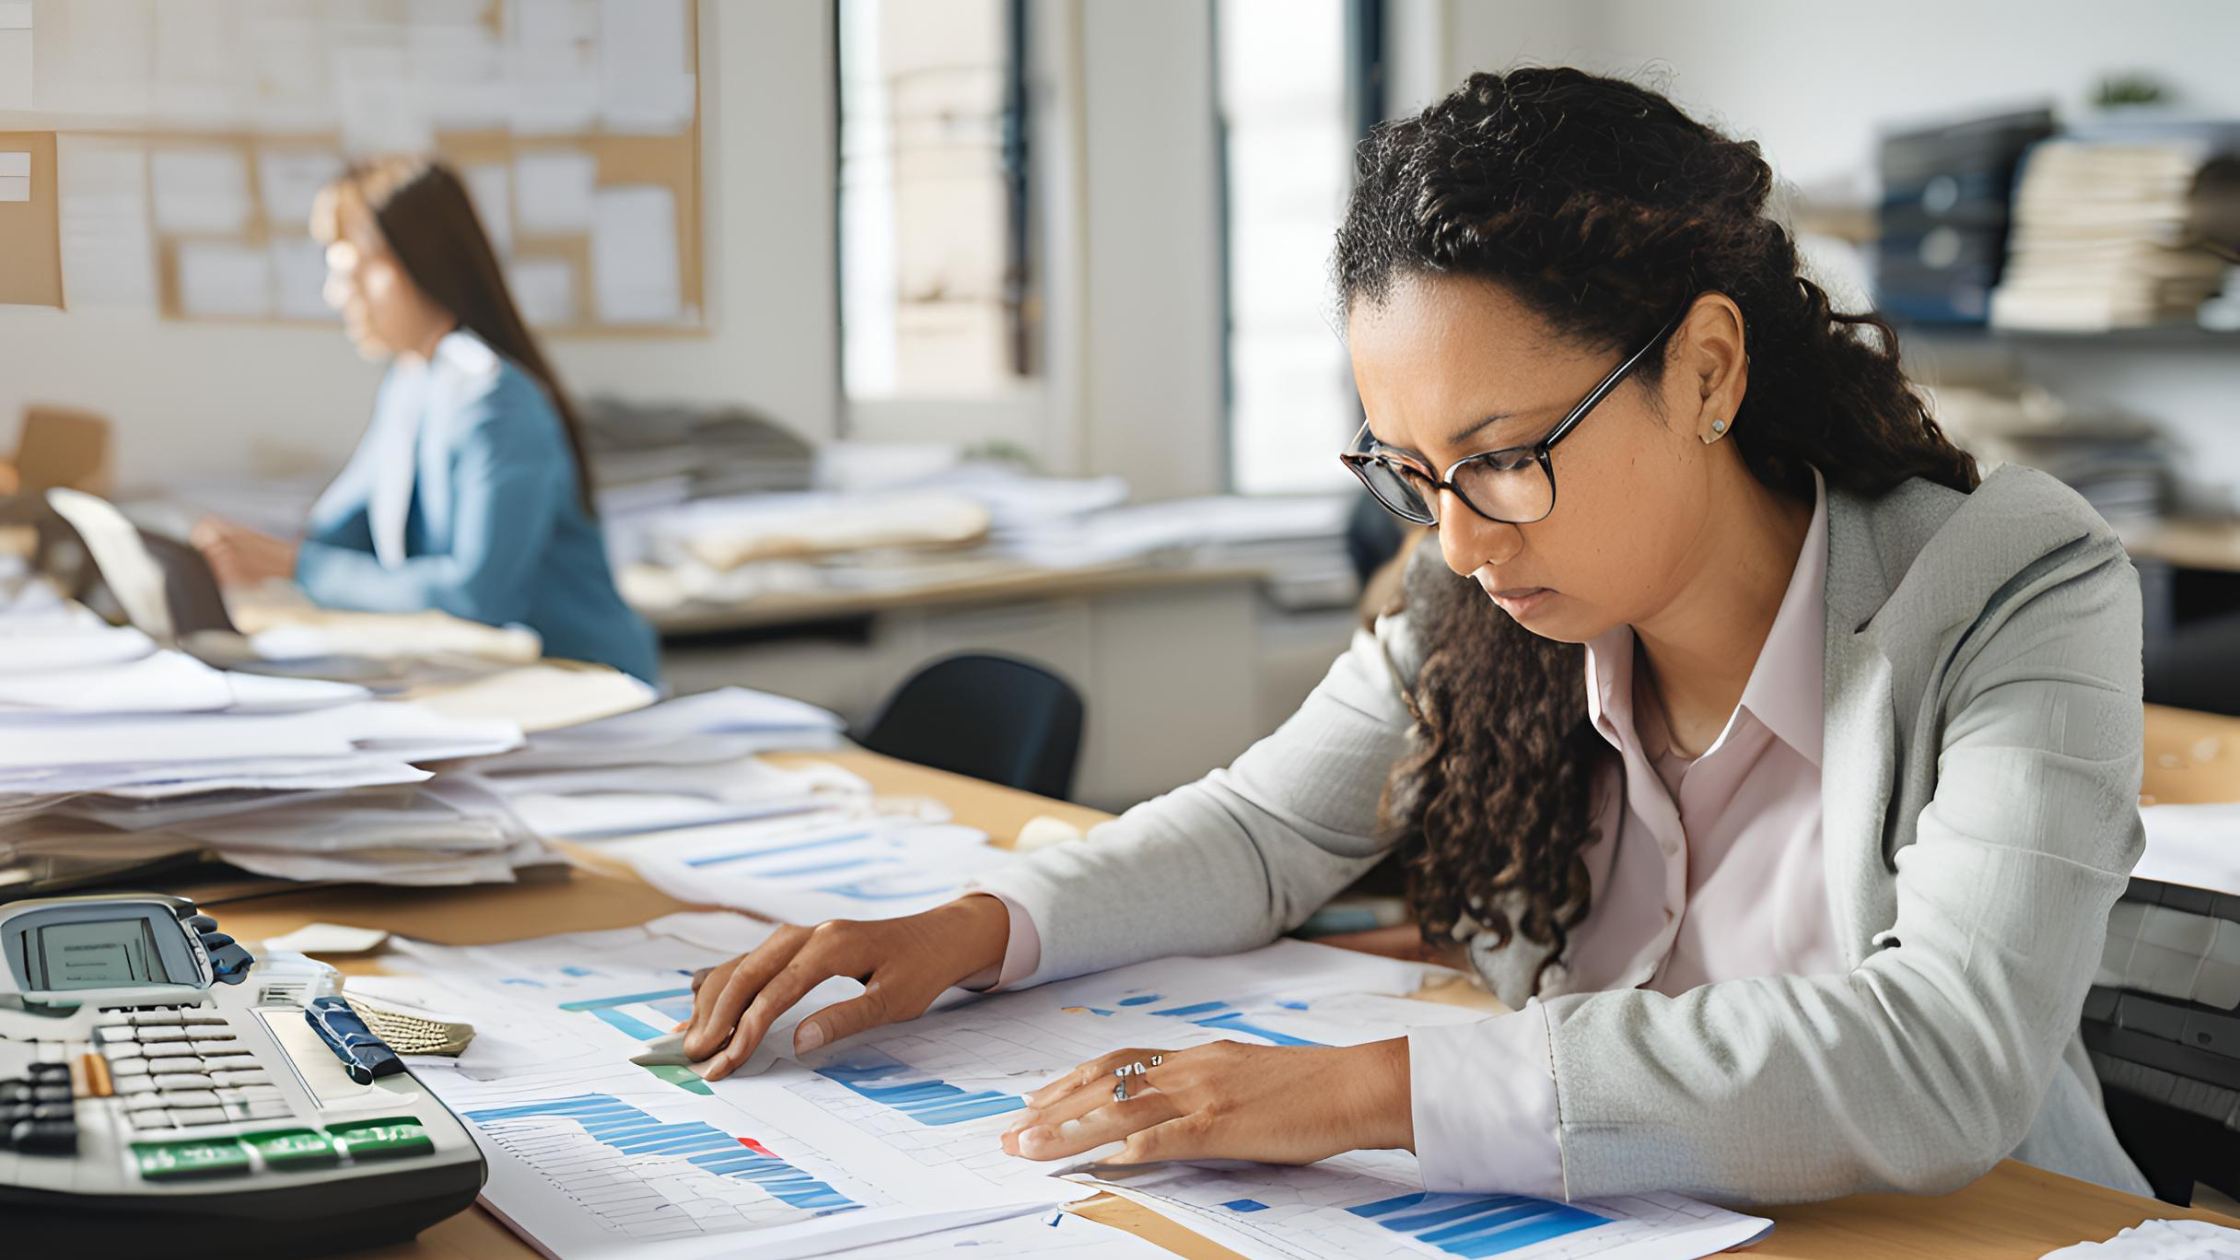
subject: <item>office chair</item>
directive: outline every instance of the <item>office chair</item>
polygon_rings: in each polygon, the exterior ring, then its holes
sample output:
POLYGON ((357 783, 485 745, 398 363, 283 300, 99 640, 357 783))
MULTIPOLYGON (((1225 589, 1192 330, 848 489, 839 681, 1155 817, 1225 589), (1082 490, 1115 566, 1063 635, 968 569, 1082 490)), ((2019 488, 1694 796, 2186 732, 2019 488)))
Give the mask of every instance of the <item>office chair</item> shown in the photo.
POLYGON ((859 742, 871 751, 1062 800, 1070 793, 1084 719, 1084 704, 1074 688, 1052 672, 1021 660, 989 654, 965 654, 930 663, 900 685, 859 742))

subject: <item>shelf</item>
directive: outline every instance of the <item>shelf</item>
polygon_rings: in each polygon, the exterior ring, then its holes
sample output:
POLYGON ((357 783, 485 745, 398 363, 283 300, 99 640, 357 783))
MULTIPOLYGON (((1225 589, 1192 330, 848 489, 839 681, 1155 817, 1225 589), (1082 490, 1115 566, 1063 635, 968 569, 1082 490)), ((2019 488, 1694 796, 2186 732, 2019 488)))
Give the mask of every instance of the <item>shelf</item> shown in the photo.
POLYGON ((2213 331, 2189 323, 2126 328, 2095 332, 2001 329, 1980 325, 1905 323, 1895 325, 1903 345, 1906 340, 1954 344, 2001 344, 2027 348, 2159 350, 2213 350, 2240 351, 2240 332, 2213 331))

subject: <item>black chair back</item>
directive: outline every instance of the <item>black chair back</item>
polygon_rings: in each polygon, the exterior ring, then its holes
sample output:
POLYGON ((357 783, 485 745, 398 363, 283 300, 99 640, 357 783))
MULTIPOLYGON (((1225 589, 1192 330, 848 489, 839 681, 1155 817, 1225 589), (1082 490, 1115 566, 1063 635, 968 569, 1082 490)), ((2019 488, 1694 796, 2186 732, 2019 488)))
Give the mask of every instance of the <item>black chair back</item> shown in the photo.
POLYGON ((1083 700, 1069 683, 1046 669, 1015 658, 989 654, 965 654, 930 663, 900 685, 859 742, 871 750, 900 759, 1063 800, 1070 794, 1084 719, 1083 700))

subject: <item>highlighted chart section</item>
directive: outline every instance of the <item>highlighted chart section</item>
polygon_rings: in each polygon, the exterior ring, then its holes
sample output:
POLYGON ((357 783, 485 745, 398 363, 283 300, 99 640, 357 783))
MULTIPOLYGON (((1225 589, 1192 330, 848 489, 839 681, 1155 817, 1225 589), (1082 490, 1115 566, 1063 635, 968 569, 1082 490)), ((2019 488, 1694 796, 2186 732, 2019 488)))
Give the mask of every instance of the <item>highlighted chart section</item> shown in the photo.
POLYGON ((559 1010, 570 1012, 586 1012, 619 1031, 640 1041, 653 1041, 677 1023, 689 1019, 692 1013, 692 991, 687 987, 559 1003, 559 1010))
POLYGON ((602 1227, 640 1240, 765 1228, 853 1210, 863 1205, 781 1157, 752 1137, 735 1136, 703 1121, 668 1122, 612 1095, 593 1093, 463 1112, 486 1139, 526 1162, 563 1193, 592 1207, 602 1227))
POLYGON ((893 1110, 924 1126, 954 1125, 1014 1111, 1025 1105, 1020 1094, 968 1090, 920 1071, 880 1051, 868 1047, 840 1055, 813 1070, 866 1099, 893 1110))
POLYGON ((1608 1224, 1607 1219, 1561 1203, 1517 1196, 1477 1196, 1427 1192, 1402 1195, 1347 1209, 1349 1213, 1393 1232, 1408 1235, 1445 1253, 1470 1258, 1497 1256, 1608 1224))

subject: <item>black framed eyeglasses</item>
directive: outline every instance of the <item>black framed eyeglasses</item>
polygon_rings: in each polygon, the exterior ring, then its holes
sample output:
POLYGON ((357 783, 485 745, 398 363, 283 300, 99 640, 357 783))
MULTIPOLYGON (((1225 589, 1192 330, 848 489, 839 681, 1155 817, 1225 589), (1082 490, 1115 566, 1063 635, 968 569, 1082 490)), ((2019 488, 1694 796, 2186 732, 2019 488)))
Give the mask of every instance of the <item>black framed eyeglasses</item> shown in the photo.
POLYGON ((1623 361, 1583 398, 1539 442, 1474 454, 1452 464, 1443 479, 1434 476, 1411 455, 1379 443, 1365 422, 1341 460, 1388 511, 1417 524, 1437 525, 1440 490, 1449 491, 1479 516, 1496 523, 1529 524, 1547 518, 1555 505, 1555 482, 1550 453, 1675 329, 1682 315, 1676 314, 1643 346, 1623 361))

